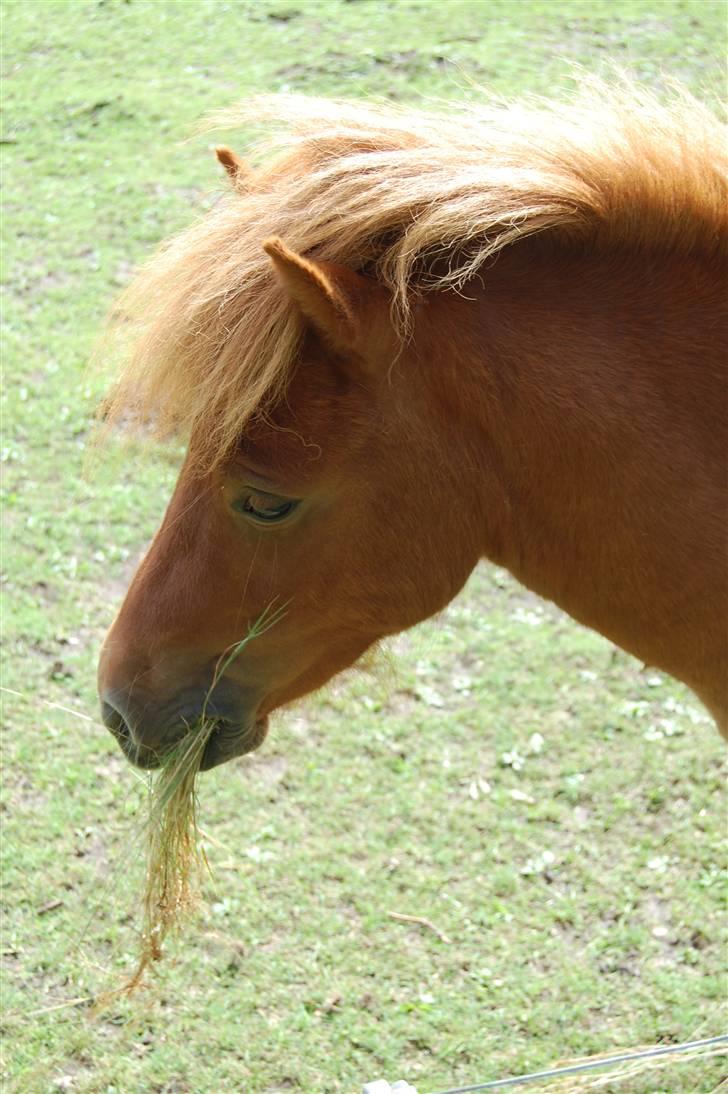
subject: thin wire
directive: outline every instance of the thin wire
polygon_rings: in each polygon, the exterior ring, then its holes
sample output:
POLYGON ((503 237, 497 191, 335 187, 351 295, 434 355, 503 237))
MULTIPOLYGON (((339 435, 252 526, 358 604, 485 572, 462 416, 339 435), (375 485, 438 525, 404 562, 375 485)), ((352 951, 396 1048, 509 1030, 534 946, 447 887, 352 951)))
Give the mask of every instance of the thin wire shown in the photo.
POLYGON ((728 1034, 705 1039, 687 1042, 677 1045, 663 1046, 635 1053, 617 1055, 583 1063, 523 1075, 506 1079, 495 1080, 484 1083, 453 1088, 437 1093, 440 1094, 470 1094, 470 1092, 501 1089, 544 1079, 551 1079, 577 1073, 609 1067, 616 1064, 631 1062, 642 1059, 683 1052, 693 1049, 704 1048, 728 1042, 728 1034))

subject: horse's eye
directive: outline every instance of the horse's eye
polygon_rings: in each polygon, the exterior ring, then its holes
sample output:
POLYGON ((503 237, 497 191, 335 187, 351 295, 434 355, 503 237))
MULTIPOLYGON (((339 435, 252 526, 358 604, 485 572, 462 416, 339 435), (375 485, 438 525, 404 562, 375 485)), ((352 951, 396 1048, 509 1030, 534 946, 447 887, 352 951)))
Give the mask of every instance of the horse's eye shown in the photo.
POLYGON ((298 500, 285 498, 257 490, 241 497, 232 503, 234 509, 258 522, 267 523, 273 523, 281 521, 291 513, 298 506, 298 500))

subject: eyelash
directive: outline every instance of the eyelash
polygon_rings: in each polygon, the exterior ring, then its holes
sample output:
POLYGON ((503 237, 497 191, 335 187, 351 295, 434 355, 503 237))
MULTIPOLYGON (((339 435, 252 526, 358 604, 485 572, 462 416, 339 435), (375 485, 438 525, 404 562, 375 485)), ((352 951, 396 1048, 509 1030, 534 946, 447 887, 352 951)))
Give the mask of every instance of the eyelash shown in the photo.
POLYGON ((255 522, 265 524, 272 524, 281 522, 292 513, 299 504, 299 500, 282 497, 259 490, 251 490, 251 492, 233 502, 233 508, 255 522), (263 502, 263 505, 256 505, 255 502, 263 502), (267 510, 265 506, 266 502, 270 503, 267 510))

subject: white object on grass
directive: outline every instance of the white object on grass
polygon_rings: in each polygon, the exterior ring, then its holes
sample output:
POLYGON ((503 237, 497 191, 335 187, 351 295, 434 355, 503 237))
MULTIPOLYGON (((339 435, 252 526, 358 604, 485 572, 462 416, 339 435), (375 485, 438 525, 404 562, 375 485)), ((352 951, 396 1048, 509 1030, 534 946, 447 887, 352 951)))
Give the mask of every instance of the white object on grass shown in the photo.
POLYGON ((417 1094, 416 1089, 404 1080, 399 1080, 391 1084, 385 1080, 375 1080, 364 1085, 362 1089, 362 1094, 417 1094))

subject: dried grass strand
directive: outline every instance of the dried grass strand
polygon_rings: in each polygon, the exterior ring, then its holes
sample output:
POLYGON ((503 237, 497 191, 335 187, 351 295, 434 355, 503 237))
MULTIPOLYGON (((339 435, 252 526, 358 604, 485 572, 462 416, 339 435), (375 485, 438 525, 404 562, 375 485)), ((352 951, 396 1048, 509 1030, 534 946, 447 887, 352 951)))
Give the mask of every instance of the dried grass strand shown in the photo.
POLYGON ((476 1092, 526 1086, 533 1091, 551 1092, 555 1091, 570 1094, 607 1087, 634 1079, 642 1074, 680 1063, 687 1064, 727 1054, 728 1035, 719 1035, 714 1037, 676 1045, 672 1048, 660 1043, 637 1046, 616 1055, 613 1050, 593 1055, 562 1060, 547 1070, 448 1089, 440 1094, 476 1094, 476 1092))
MULTIPOLYGON (((542 1089, 562 1094, 581 1094, 586 1091, 608 1088, 617 1084, 627 1083, 643 1075, 677 1065, 693 1064, 700 1061, 726 1055, 726 1045, 714 1047, 698 1047, 685 1051, 665 1054, 661 1056, 642 1060, 603 1072, 597 1075, 593 1073, 579 1076, 574 1076, 553 1082, 542 1089)), ((601 1056, 594 1056, 587 1059, 597 1061, 601 1056)))
POLYGON ((200 718, 176 748, 164 758, 160 772, 149 784, 150 809, 147 824, 147 862, 145 887, 142 905, 141 949, 136 968, 129 979, 116 994, 131 994, 143 984, 148 969, 162 958, 164 941, 183 924, 198 904, 201 879, 211 871, 200 837, 198 814, 197 780, 204 751, 216 724, 207 714, 207 706, 217 684, 229 666, 251 642, 275 625, 285 615, 285 606, 276 607, 274 603, 267 607, 242 640, 231 645, 219 658, 200 718))

